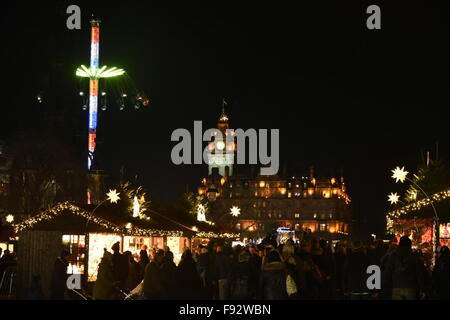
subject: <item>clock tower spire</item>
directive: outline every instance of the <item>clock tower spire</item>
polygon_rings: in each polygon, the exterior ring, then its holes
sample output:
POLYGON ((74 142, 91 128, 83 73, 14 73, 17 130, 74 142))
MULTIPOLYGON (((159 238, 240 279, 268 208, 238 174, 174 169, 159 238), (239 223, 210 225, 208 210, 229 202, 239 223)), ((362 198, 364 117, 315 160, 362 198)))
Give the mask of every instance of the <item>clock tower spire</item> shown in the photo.
POLYGON ((208 164, 209 174, 213 174, 212 173, 213 168, 218 168, 220 175, 224 177, 228 175, 232 175, 233 170, 235 147, 235 138, 231 139, 231 142, 227 142, 227 133, 226 131, 229 127, 229 119, 225 111, 225 106, 228 104, 223 97, 222 103, 222 107, 220 116, 217 125, 218 129, 222 132, 222 142, 220 139, 216 142, 211 142, 208 147, 211 152, 208 157, 209 161, 208 164))

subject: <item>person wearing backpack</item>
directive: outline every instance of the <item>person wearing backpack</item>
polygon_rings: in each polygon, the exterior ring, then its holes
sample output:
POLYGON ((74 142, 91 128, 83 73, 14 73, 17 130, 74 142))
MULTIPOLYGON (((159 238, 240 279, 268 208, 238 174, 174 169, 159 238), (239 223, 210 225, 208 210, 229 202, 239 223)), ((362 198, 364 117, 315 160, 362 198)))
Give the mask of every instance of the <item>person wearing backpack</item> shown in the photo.
POLYGON ((407 236, 402 236, 400 239, 399 245, 396 251, 391 256, 387 264, 386 270, 392 285, 392 300, 408 300, 425 299, 425 279, 423 271, 423 265, 419 258, 411 250, 412 242, 407 236))
POLYGON ((433 290, 435 293, 437 299, 442 299, 446 300, 450 299, 450 249, 446 246, 441 247, 441 256, 439 257, 433 270, 432 280, 433 284, 433 290))

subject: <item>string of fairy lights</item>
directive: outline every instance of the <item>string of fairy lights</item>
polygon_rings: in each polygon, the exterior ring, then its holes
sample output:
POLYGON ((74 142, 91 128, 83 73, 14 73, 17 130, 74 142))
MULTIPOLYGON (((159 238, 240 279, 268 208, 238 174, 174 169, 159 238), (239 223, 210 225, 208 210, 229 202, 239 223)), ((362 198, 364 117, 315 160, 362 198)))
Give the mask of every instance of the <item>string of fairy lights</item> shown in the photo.
MULTIPOLYGON (((148 237, 161 237, 165 236, 170 237, 181 237, 186 236, 184 232, 175 230, 142 229, 134 226, 130 227, 119 227, 102 218, 98 217, 83 209, 69 202, 63 202, 35 216, 14 225, 15 232, 18 233, 31 229, 36 225, 41 222, 49 221, 54 218, 63 214, 63 213, 68 211, 77 216, 82 217, 114 233, 122 234, 131 236, 148 237)), ((228 233, 204 232, 196 232, 194 237, 201 238, 238 238, 240 234, 228 233)), ((196 228, 191 231, 197 231, 196 228)))
POLYGON ((450 189, 448 189, 443 191, 436 193, 430 196, 430 199, 426 198, 419 200, 409 204, 397 209, 388 212, 388 217, 392 219, 400 218, 402 216, 412 212, 420 210, 429 206, 433 203, 442 201, 446 199, 450 198, 450 189))
MULTIPOLYGON (((425 198, 415 201, 402 207, 388 212, 386 216, 387 228, 388 232, 392 232, 394 227, 394 220, 399 218, 412 212, 421 210, 429 206, 431 206, 435 212, 436 217, 438 216, 434 207, 434 203, 442 201, 450 197, 450 189, 445 190, 438 192, 434 194, 429 197, 417 184, 415 184, 413 180, 407 178, 408 172, 404 167, 396 167, 395 169, 390 171, 393 173, 392 178, 396 180, 394 181, 404 183, 406 180, 416 185, 419 189, 423 191, 425 198)), ((397 193, 391 193, 388 197, 388 201, 392 204, 398 203, 399 197, 397 193)))
POLYGON ((80 216, 112 232, 122 234, 133 236, 138 236, 159 237, 164 236, 177 237, 181 237, 185 234, 181 231, 174 231, 151 229, 143 229, 136 227, 128 228, 124 227, 122 228, 115 225, 102 218, 92 215, 88 212, 68 202, 63 202, 56 205, 56 206, 45 211, 20 223, 14 225, 15 231, 17 233, 31 229, 37 224, 41 222, 48 221, 68 211, 75 215, 80 216))
POLYGON ((240 237, 240 234, 230 233, 224 233, 206 232, 197 232, 195 235, 196 238, 224 238, 235 239, 240 237))

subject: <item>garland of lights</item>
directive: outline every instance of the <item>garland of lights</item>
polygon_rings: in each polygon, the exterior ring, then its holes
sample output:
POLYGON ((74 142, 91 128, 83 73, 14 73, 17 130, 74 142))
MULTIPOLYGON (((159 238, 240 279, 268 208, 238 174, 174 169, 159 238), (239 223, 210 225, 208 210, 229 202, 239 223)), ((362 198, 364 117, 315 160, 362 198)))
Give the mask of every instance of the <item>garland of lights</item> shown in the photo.
POLYGON ((236 238, 240 237, 240 234, 228 233, 219 233, 219 234, 212 232, 197 232, 195 236, 197 238, 227 238, 231 239, 232 238, 236 238))
POLYGON ((129 235, 132 236, 140 236, 159 237, 164 236, 181 237, 185 234, 181 231, 170 231, 151 229, 143 229, 135 227, 131 228, 120 228, 101 218, 92 215, 88 212, 68 202, 62 202, 54 207, 45 211, 38 215, 28 219, 20 223, 14 225, 15 231, 17 233, 31 229, 35 225, 40 222, 50 220, 55 217, 60 215, 65 211, 69 210, 74 214, 82 217, 116 233, 129 235))
POLYGON ((423 208, 431 205, 431 203, 442 201, 450 197, 450 189, 443 191, 433 194, 430 198, 433 200, 430 200, 426 198, 420 200, 412 203, 401 208, 388 212, 388 216, 392 218, 398 218, 401 216, 414 211, 417 211, 423 208))
POLYGON ((392 231, 394 219, 398 219, 402 216, 412 212, 417 211, 429 206, 433 203, 442 201, 446 199, 450 198, 450 189, 448 189, 434 194, 430 197, 431 199, 426 198, 416 201, 401 208, 391 211, 387 213, 387 229, 392 231))

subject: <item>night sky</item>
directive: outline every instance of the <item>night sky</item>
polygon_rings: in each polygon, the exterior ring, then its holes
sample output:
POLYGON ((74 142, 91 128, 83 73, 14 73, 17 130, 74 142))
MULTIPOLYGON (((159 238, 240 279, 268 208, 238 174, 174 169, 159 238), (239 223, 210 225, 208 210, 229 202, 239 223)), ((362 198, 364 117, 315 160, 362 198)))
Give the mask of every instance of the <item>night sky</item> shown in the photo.
POLYGON ((65 132, 80 144, 80 156, 85 152, 87 112, 82 112, 75 70, 81 64, 89 64, 90 29, 89 18, 92 12, 101 19, 100 64, 125 68, 136 87, 150 96, 151 104, 144 110, 119 112, 116 102, 109 103, 112 110, 100 114, 98 131, 102 144, 102 165, 114 180, 123 165, 129 178, 138 175, 138 182, 144 185, 153 200, 171 201, 179 197, 188 185, 193 191, 207 171, 206 165, 174 166, 170 160, 172 130, 179 128, 193 129, 193 120, 203 120, 204 129, 214 127, 219 116, 222 96, 229 102, 227 110, 232 128, 280 128, 281 149, 280 162, 299 175, 308 167, 343 169, 353 202, 355 218, 360 229, 367 232, 382 232, 388 192, 403 190, 390 179, 390 168, 403 164, 412 172, 420 160, 420 151, 433 151, 438 140, 440 157, 449 159, 448 117, 444 114, 449 105, 450 42, 450 2, 435 3, 427 8, 424 3, 364 1, 315 1, 295 7, 288 1, 242 3, 226 1, 157 2, 130 1, 74 1, 2 2, 2 45, 4 76, 0 122, 0 139, 6 139, 26 128, 44 126, 42 115, 48 112, 60 115, 67 124, 65 132), (371 31, 366 28, 366 7, 371 4, 379 4, 382 11, 382 29, 371 31), (67 30, 65 8, 71 4, 79 4, 83 17, 81 30, 67 30), (38 92, 43 92, 44 104, 37 104, 35 97, 38 92))

